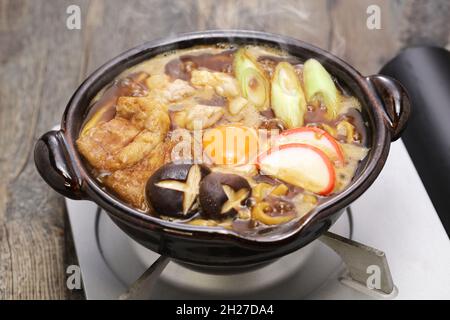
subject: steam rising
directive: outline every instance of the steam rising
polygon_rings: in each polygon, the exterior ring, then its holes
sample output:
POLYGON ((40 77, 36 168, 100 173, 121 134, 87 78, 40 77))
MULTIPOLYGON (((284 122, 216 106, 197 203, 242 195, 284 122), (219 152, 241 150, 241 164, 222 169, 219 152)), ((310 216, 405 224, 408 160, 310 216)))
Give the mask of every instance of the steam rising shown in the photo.
MULTIPOLYGON (((280 34, 302 40, 328 50, 339 56, 345 54, 346 44, 345 39, 333 25, 332 18, 329 13, 329 5, 327 1, 317 1, 309 2, 276 0, 246 1, 194 1, 179 1, 169 2, 165 5, 158 8, 151 8, 152 4, 146 4, 142 3, 138 6, 126 6, 123 10, 133 10, 126 16, 132 16, 136 19, 149 19, 149 13, 151 12, 157 15, 152 23, 152 31, 158 33, 157 37, 170 38, 180 33, 205 30, 224 29, 256 30, 280 34), (165 21, 170 19, 172 23, 165 21)), ((148 33, 144 40, 149 40, 148 33)))

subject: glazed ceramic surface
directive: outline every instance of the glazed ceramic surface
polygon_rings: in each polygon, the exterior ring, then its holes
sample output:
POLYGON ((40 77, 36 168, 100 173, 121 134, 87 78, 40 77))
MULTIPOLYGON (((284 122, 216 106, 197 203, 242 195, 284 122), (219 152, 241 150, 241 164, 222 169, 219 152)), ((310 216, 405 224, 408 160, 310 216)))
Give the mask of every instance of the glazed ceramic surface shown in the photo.
POLYGON ((35 148, 35 160, 38 171, 49 185, 64 196, 74 199, 85 199, 93 201, 106 210, 114 222, 125 232, 144 246, 160 254, 165 255, 192 267, 199 267, 215 272, 234 272, 266 263, 301 248, 321 235, 338 219, 344 208, 361 195, 374 181, 384 166, 389 150, 390 142, 399 138, 410 113, 410 106, 407 94, 398 82, 388 77, 377 75, 364 77, 351 66, 329 53, 306 43, 294 39, 267 33, 248 31, 210 31, 182 35, 168 40, 151 41, 121 54, 98 69, 83 82, 69 101, 62 119, 60 130, 47 132, 37 142, 35 148), (247 238, 230 230, 211 227, 196 226, 165 221, 135 209, 121 201, 109 192, 92 177, 76 147, 75 143, 87 114, 90 102, 97 93, 125 70, 141 62, 166 51, 227 42, 242 44, 268 45, 280 48, 304 61, 309 58, 316 58, 354 96, 361 102, 364 116, 368 124, 370 152, 360 165, 352 182, 346 189, 330 198, 301 219, 285 225, 277 236, 269 237, 247 238))

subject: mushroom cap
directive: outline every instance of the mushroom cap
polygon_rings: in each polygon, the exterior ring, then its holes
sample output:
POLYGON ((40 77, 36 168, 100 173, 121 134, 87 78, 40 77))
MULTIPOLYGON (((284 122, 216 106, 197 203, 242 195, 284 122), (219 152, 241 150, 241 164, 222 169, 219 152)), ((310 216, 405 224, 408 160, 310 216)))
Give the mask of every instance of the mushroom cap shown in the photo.
POLYGON ((151 208, 158 214, 172 217, 185 218, 189 217, 197 211, 197 206, 193 204, 190 208, 184 209, 184 198, 188 192, 197 193, 192 195, 197 198, 199 185, 201 179, 210 173, 210 169, 204 165, 192 164, 181 164, 169 163, 162 166, 156 171, 152 175, 147 182, 145 190, 147 200, 151 208), (196 186, 184 186, 185 190, 181 189, 183 183, 187 183, 190 170, 194 166, 199 166, 200 176, 196 186), (169 183, 176 183, 180 188, 172 188, 168 186, 162 186, 161 183, 169 183))
POLYGON ((240 205, 251 196, 251 187, 247 180, 243 177, 235 174, 226 174, 217 172, 213 172, 204 178, 200 184, 200 190, 199 197, 201 209, 202 209, 201 214, 208 218, 216 218, 220 219, 235 215, 237 214, 236 206, 240 205), (234 199, 230 199, 230 197, 234 197, 234 199), (229 206, 224 208, 225 205, 229 206))

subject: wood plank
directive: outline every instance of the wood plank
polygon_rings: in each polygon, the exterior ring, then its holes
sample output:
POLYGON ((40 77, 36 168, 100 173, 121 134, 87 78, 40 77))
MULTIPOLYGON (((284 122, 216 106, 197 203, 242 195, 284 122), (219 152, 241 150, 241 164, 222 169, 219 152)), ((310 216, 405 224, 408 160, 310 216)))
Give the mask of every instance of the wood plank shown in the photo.
POLYGON ((397 40, 398 36, 398 30, 396 27, 399 9, 399 2, 384 0, 366 0, 356 1, 353 0, 349 1, 337 1, 331 6, 332 28, 333 38, 331 47, 331 51, 352 65, 362 73, 368 75, 376 73, 381 65, 389 60, 398 50, 400 45, 397 40), (381 29, 369 29, 367 26, 367 20, 369 16, 366 9, 373 4, 380 7, 381 29))
POLYGON ((79 55, 82 36, 81 32, 66 30, 66 8, 72 1, 60 1, 56 2, 2 0, 0 5, 3 19, 0 28, 0 58, 2 71, 0 75, 0 148, 2 152, 0 156, 0 174, 2 178, 0 182, 0 271, 0 299, 61 299, 66 297, 63 247, 64 235, 64 212, 63 199, 49 188, 37 174, 32 157, 32 151, 37 138, 60 120, 61 115, 71 94, 78 84, 78 74, 81 61, 79 55))
POLYGON ((422 45, 428 45, 445 47, 449 43, 450 35, 450 26, 449 22, 450 12, 450 1, 425 1, 415 0, 413 1, 408 1, 403 3, 400 22, 401 32, 399 39, 403 47, 407 46, 422 45))
POLYGON ((366 0, 341 0, 331 2, 330 11, 333 38, 330 50, 354 66, 361 72, 366 75, 377 73, 383 65, 391 59, 404 47, 422 44, 445 46, 449 41, 450 30, 448 20, 450 13, 450 3, 442 1, 432 1, 426 2, 418 0, 410 1, 366 0), (366 24, 368 16, 367 9, 371 4, 379 7, 381 11, 381 29, 370 30, 366 24))
POLYGON ((198 29, 245 29, 272 32, 293 37, 326 48, 328 43, 329 33, 328 5, 326 0, 312 1, 297 1, 293 0, 283 1, 274 0, 252 1, 206 1, 198 0, 198 29))

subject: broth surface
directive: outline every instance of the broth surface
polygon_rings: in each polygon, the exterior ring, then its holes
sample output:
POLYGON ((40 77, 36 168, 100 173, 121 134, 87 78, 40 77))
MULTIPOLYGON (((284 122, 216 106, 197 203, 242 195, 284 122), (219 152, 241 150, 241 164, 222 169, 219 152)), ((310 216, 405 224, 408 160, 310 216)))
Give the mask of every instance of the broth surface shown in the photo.
POLYGON ((93 99, 87 119, 77 141, 78 149, 92 169, 92 173, 106 189, 135 208, 175 223, 187 223, 195 225, 230 229, 243 234, 269 234, 273 229, 300 219, 320 204, 347 187, 352 180, 360 162, 368 155, 367 126, 362 115, 359 101, 341 89, 336 80, 316 61, 303 61, 271 47, 218 44, 214 46, 203 46, 167 53, 154 57, 127 70, 93 99), (336 98, 331 105, 327 97, 336 98), (311 96, 314 89, 320 90, 311 96))

